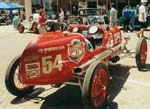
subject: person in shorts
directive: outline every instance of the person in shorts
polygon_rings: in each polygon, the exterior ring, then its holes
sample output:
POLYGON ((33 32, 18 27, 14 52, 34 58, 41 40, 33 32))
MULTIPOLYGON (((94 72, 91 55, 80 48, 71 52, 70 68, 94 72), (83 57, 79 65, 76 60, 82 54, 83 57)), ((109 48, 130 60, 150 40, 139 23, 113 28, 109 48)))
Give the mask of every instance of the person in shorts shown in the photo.
POLYGON ((139 8, 139 18, 138 19, 140 23, 141 29, 137 34, 137 35, 140 39, 140 37, 146 38, 144 35, 144 31, 147 29, 148 25, 147 20, 147 16, 146 7, 145 7, 147 3, 147 0, 141 0, 141 6, 139 8))

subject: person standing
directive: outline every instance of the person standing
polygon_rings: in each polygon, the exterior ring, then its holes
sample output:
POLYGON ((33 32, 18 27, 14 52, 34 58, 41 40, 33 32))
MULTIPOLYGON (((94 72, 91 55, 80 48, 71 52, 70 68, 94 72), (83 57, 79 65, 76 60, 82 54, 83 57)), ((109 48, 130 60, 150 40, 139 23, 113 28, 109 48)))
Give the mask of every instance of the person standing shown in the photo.
POLYGON ((59 18, 60 28, 63 32, 64 28, 64 19, 65 15, 64 17, 64 12, 62 8, 60 8, 59 18))
POLYGON ((111 3, 110 8, 110 24, 114 26, 115 25, 117 25, 117 18, 118 12, 114 7, 114 3, 111 3))
POLYGON ((43 9, 42 8, 39 12, 39 16, 40 15, 38 19, 38 29, 40 34, 44 34, 47 33, 46 26, 47 23, 46 22, 45 13, 43 9))
POLYGON ((146 7, 145 7, 147 3, 147 0, 141 0, 141 6, 139 8, 139 18, 138 19, 140 23, 141 28, 139 32, 137 34, 138 38, 139 37, 147 38, 144 36, 144 32, 148 26, 147 21, 147 16, 146 7))
POLYGON ((130 10, 131 12, 130 24, 129 25, 131 31, 133 31, 135 27, 134 23, 135 25, 135 19, 137 12, 133 7, 132 5, 130 10))
POLYGON ((131 15, 131 12, 128 6, 125 6, 127 7, 123 10, 124 24, 124 28, 123 26, 124 32, 128 32, 129 28, 129 24, 131 15))

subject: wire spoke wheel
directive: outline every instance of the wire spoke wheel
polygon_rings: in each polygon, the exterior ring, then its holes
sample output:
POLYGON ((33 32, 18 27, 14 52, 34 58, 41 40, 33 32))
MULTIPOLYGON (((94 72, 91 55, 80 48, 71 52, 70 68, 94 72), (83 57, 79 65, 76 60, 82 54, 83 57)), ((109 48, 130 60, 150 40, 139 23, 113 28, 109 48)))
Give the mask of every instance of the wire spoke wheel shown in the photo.
POLYGON ((19 33, 23 33, 24 31, 24 27, 21 23, 20 25, 19 23, 18 28, 19 33))
POLYGON ((25 96, 33 91, 34 86, 30 86, 22 83, 21 80, 21 73, 19 69, 20 63, 20 56, 16 56, 18 57, 15 57, 9 65, 9 66, 6 73, 5 80, 5 84, 8 91, 12 94, 16 96, 21 96, 19 97, 25 96))
POLYGON ((24 89, 28 88, 28 86, 24 84, 22 84, 20 80, 22 78, 20 76, 19 65, 18 65, 15 71, 14 76, 14 84, 16 87, 17 88, 19 89, 17 90, 26 90, 24 89))
POLYGON ((147 56, 147 41, 145 39, 141 38, 140 38, 137 44, 136 49, 136 58, 135 56, 136 60, 136 63, 139 70, 141 70, 145 67, 147 56))
POLYGON ((145 42, 144 41, 141 45, 141 52, 140 53, 141 57, 140 58, 141 64, 145 64, 145 63, 147 56, 147 43, 145 42))
POLYGON ((84 79, 82 93, 83 105, 84 105, 86 109, 97 108, 101 107, 105 102, 107 97, 108 89, 108 71, 107 67, 104 63, 100 62, 96 62, 91 65, 90 66, 87 71, 84 79))
POLYGON ((34 33, 38 33, 38 23, 34 22, 32 25, 32 29, 34 33))
POLYGON ((106 88, 108 84, 107 81, 106 77, 108 76, 106 74, 108 73, 104 70, 106 69, 99 69, 97 72, 97 73, 94 78, 92 86, 92 101, 95 106, 99 106, 102 105, 102 104, 105 100, 105 98, 107 94, 106 88))

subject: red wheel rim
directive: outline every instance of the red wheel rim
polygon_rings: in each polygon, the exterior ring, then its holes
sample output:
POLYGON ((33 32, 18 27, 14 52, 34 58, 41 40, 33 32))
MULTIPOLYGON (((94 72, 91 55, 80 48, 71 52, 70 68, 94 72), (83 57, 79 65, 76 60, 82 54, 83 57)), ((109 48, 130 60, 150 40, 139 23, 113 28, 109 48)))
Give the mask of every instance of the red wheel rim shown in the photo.
POLYGON ((34 23, 32 29, 33 27, 33 31, 37 31, 37 28, 38 24, 36 23, 34 23))
POLYGON ((92 102, 96 107, 97 105, 97 107, 102 105, 105 100, 105 99, 107 95, 107 85, 108 87, 107 73, 105 69, 102 68, 98 70, 94 78, 92 85, 92 102))
POLYGON ((21 83, 20 78, 19 66, 18 66, 15 71, 14 76, 14 81, 15 87, 19 90, 26 90, 24 89, 28 88, 28 86, 24 84, 21 83))
POLYGON ((141 49, 140 54, 141 54, 140 58, 141 64, 145 64, 145 63, 147 56, 147 46, 146 42, 142 42, 141 47, 141 49))
POLYGON ((20 24, 18 27, 19 32, 21 32, 23 28, 22 27, 20 24))

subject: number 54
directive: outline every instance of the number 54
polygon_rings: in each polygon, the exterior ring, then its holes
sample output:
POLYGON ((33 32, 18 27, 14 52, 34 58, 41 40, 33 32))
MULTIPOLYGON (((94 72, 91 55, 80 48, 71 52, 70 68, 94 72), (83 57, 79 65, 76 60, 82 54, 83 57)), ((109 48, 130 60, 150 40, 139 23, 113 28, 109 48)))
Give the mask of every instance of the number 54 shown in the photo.
POLYGON ((52 60, 52 56, 48 56, 42 57, 42 70, 44 74, 48 74, 51 73, 54 68, 58 69, 58 71, 62 71, 63 64, 61 63, 62 59, 62 57, 59 53, 58 56, 57 54, 54 60, 54 62, 52 62, 51 58, 52 60))

